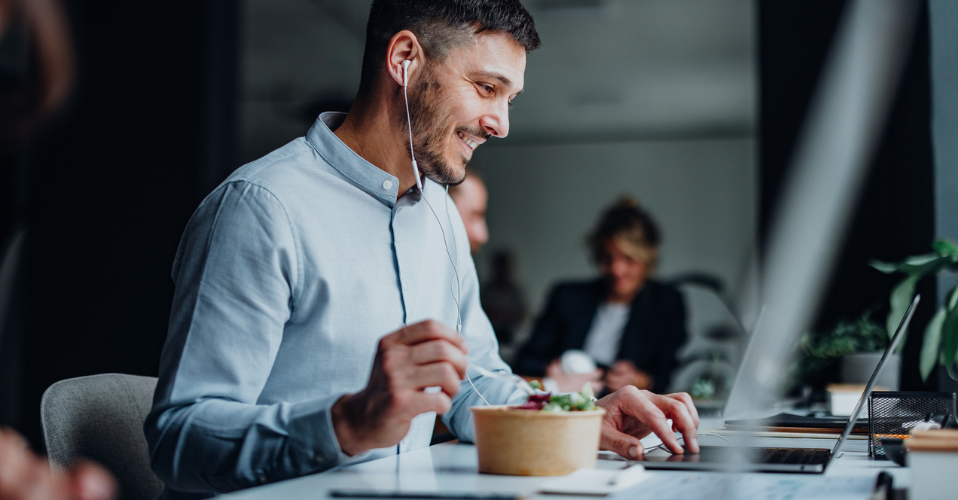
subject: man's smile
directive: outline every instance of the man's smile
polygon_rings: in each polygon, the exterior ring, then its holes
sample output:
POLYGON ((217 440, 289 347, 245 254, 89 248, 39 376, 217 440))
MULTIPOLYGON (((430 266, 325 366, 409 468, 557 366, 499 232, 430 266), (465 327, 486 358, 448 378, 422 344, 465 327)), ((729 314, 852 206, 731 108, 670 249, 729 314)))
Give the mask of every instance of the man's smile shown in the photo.
POLYGON ((466 145, 470 153, 477 147, 485 141, 479 139, 475 139, 461 131, 457 131, 457 135, 462 142, 466 145))

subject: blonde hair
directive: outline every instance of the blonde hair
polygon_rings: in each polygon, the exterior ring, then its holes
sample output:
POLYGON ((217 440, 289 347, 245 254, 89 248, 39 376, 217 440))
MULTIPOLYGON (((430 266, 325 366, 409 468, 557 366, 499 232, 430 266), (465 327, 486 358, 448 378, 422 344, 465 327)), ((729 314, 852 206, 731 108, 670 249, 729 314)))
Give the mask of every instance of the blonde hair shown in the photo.
POLYGON ((630 257, 645 264, 650 270, 654 270, 658 262, 659 249, 661 244, 661 234, 658 226, 647 211, 642 208, 634 199, 628 196, 623 196, 605 211, 594 230, 590 233, 587 240, 595 264, 601 264, 607 257, 605 249, 605 242, 611 240, 625 253, 630 257))

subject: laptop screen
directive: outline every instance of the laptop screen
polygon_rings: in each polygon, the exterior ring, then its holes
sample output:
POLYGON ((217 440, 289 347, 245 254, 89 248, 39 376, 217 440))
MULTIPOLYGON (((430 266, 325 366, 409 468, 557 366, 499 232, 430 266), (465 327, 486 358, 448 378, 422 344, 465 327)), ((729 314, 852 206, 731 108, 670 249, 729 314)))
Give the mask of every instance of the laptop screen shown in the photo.
POLYGON ((836 454, 851 433, 856 422, 865 403, 868 399, 890 353, 893 353, 903 337, 906 330, 916 308, 920 300, 920 295, 916 295, 906 312, 894 335, 890 341, 878 363, 876 368, 866 385, 864 390, 841 435, 832 451, 832 457, 836 454))

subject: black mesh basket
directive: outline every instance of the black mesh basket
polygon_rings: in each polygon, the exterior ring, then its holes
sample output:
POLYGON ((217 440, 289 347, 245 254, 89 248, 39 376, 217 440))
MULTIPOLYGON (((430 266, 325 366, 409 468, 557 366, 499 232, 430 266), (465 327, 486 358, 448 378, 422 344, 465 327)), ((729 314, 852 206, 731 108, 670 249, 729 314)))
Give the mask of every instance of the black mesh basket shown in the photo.
POLYGON ((887 459, 880 438, 896 438, 907 439, 910 431, 916 424, 924 421, 929 414, 956 415, 956 395, 952 393, 924 392, 894 392, 876 391, 871 394, 868 404, 869 456, 878 459, 887 459))

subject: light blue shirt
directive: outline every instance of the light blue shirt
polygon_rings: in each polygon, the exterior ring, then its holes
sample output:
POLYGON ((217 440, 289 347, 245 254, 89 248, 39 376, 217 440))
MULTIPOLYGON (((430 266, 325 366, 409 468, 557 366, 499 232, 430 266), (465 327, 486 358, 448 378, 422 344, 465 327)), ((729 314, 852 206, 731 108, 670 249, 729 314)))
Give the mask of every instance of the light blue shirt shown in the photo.
MULTIPOLYGON (((422 192, 415 187, 397 200, 398 179, 362 159, 332 133, 346 115, 324 112, 306 135, 258 160, 239 168, 201 203, 186 227, 173 263, 174 300, 153 408, 144 425, 154 471, 166 485, 162 498, 195 498, 322 471, 351 460, 365 460, 429 446, 436 414, 419 415, 400 445, 349 458, 342 454, 331 423, 330 406, 344 394, 360 391, 367 383, 379 339, 405 325, 432 318, 454 328, 457 320, 456 294, 461 293, 462 332, 469 346, 468 361, 491 370, 510 370, 500 358, 492 328, 479 303, 477 278, 462 220, 443 187, 427 179, 422 192), (450 257, 458 267, 459 287, 450 257)), ((468 382, 463 383, 443 421, 458 438, 471 442, 473 435, 470 407, 482 403, 468 382)), ((475 385, 490 403, 516 402, 523 397, 513 384, 480 376, 470 369, 475 385)))

